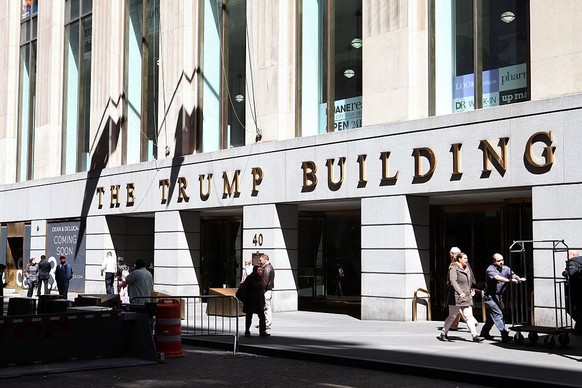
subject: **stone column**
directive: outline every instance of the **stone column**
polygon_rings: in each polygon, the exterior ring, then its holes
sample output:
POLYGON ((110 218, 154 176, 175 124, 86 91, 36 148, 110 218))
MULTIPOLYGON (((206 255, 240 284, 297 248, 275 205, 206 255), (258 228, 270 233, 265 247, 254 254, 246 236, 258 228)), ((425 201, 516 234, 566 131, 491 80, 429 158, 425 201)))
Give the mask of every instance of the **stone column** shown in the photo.
POLYGON ((64 41, 64 30, 65 4, 61 1, 49 0, 39 5, 38 20, 36 79, 36 96, 34 110, 35 123, 34 138, 34 152, 33 161, 35 179, 48 177, 59 176, 61 171, 62 135, 64 41))
POLYGON ((18 74, 19 66, 19 40, 20 2, 5 1, 2 3, 5 7, 0 15, 0 50, 3 54, 0 58, 0 82, 3 86, 0 90, 0 183, 12 183, 16 181, 16 169, 14 165, 17 155, 17 143, 19 80, 18 74))
POLYGON ((155 284, 155 290, 161 292, 173 295, 199 295, 200 261, 200 240, 201 236, 200 217, 198 212, 167 211, 155 213, 155 246, 154 250, 155 284))
POLYGON ((428 55, 427 6, 425 1, 403 0, 363 0, 362 8, 363 12, 363 64, 365 76, 363 82, 363 126, 428 117, 428 55), (387 106, 398 106, 398 109, 386 109, 387 106))
POLYGON ((269 204, 267 205, 245 206, 243 210, 243 258, 250 258, 253 252, 259 251, 268 255, 275 270, 275 282, 273 294, 273 311, 296 311, 298 304, 297 282, 298 268, 298 214, 296 205, 279 205, 269 204))
MULTIPOLYGON (((415 289, 420 287, 427 289, 430 270, 429 265, 429 203, 428 198, 401 195, 392 197, 364 198, 361 203, 361 231, 362 299, 361 315, 362 319, 376 320, 407 321, 412 320, 412 300, 415 289)), ((424 318, 426 309, 419 308, 419 318, 424 318)))

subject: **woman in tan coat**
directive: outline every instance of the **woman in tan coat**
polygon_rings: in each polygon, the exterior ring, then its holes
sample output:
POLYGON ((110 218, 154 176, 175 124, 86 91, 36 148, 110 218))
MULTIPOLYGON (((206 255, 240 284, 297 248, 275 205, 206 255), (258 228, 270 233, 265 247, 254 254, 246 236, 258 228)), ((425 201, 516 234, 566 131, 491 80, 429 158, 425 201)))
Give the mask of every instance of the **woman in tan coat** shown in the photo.
POLYGON ((466 254, 460 253, 451 263, 449 268, 448 279, 451 286, 448 297, 449 313, 441 333, 438 339, 442 341, 450 341, 447 335, 452 323, 459 312, 463 315, 466 323, 471 333, 473 342, 480 342, 484 339, 478 336, 476 330, 477 322, 473 315, 472 309, 474 293, 473 287, 475 283, 475 279, 468 263, 468 258, 466 254))

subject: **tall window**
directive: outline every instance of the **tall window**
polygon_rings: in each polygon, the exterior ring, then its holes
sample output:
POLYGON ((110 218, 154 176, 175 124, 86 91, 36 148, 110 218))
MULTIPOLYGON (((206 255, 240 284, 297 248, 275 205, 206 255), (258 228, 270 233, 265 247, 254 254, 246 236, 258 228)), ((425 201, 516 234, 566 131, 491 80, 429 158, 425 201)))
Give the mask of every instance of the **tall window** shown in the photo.
POLYGON ((158 92, 159 72, 159 39, 160 17, 160 0, 129 0, 127 17, 126 52, 125 72, 126 76, 126 102, 124 106, 126 121, 125 139, 126 149, 126 164, 142 162, 157 159, 158 92))
POLYGON ((23 0, 22 4, 20 34, 20 69, 19 92, 19 116, 17 142, 17 181, 25 181, 33 178, 34 131, 36 87, 36 68, 38 9, 39 0, 23 0))
POLYGON ((246 0, 203 0, 203 39, 201 59, 202 76, 200 80, 200 88, 202 96, 202 120, 199 124, 200 132, 197 152, 205 152, 245 145, 245 106, 247 99, 246 88, 246 0))
POLYGON ((301 8, 298 13, 302 15, 300 23, 300 54, 299 58, 300 68, 298 83, 300 87, 300 129, 298 134, 304 136, 349 129, 361 127, 362 111, 362 1, 304 0, 298 3, 301 8), (333 109, 328 111, 328 101, 334 101, 333 109))
POLYGON ((64 77, 63 134, 62 173, 66 174, 88 170, 90 149, 90 101, 91 79, 92 11, 92 0, 67 0, 65 6, 65 38, 64 77))
POLYGON ((529 100, 529 0, 519 0, 496 1, 490 0, 433 0, 432 29, 434 40, 433 56, 434 66, 433 85, 434 95, 432 106, 433 114, 443 114, 497 106, 529 100))

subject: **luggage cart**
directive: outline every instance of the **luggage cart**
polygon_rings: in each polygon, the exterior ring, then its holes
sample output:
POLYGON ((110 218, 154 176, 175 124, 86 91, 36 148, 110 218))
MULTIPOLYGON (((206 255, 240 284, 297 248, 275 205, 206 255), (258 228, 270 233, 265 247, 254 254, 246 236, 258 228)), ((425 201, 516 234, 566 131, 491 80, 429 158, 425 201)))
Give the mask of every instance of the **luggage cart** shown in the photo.
POLYGON ((568 259, 568 247, 563 240, 515 240, 509 248, 511 255, 508 264, 512 269, 511 258, 514 253, 519 255, 521 270, 527 273, 526 254, 529 248, 532 255, 535 250, 552 251, 552 276, 548 278, 553 281, 553 289, 554 305, 548 307, 554 309, 554 326, 539 326, 535 324, 533 292, 531 294, 531 301, 528 297, 527 284, 528 280, 508 288, 512 321, 511 330, 515 331, 514 340, 516 344, 520 345, 524 344, 525 340, 523 333, 528 333, 529 342, 536 343, 540 334, 545 334, 544 345, 549 348, 553 348, 556 343, 556 335, 560 345, 567 346, 570 341, 569 334, 572 329, 572 320, 567 311, 565 303, 565 293, 569 291, 569 283, 561 276, 565 263, 568 259))

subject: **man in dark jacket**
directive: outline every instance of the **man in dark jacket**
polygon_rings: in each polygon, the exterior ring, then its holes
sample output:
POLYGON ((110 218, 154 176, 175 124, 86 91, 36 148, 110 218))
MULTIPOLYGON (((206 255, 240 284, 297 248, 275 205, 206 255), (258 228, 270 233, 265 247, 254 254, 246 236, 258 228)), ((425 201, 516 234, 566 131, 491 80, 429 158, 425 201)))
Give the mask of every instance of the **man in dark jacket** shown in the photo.
POLYGON ((45 255, 41 255, 41 260, 39 264, 38 287, 37 296, 40 296, 42 284, 44 283, 44 295, 49 294, 48 284, 51 270, 52 266, 48 261, 45 255))
POLYGON ((565 290, 566 304, 566 308, 575 322, 573 334, 578 335, 582 335, 582 275, 582 258, 577 250, 568 250, 568 259, 566 269, 562 275, 566 277, 568 281, 568 285, 565 290))
POLYGON ((66 260, 66 256, 62 255, 60 257, 60 263, 57 267, 55 271, 55 277, 59 294, 65 298, 63 299, 68 299, 68 292, 70 279, 72 278, 73 272, 70 264, 66 260))

